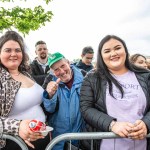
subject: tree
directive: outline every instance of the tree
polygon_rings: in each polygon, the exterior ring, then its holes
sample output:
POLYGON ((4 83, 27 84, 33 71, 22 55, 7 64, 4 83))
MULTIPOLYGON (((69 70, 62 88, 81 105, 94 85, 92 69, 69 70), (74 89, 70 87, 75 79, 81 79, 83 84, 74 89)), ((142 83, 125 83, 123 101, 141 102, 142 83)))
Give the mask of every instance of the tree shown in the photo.
MULTIPOLYGON (((18 7, 11 8, 13 9, 8 9, 8 10, 3 7, 0 7, 0 32, 1 32, 5 30, 12 30, 12 28, 18 29, 17 30, 25 35, 28 34, 31 30, 33 31, 37 30, 43 26, 45 26, 46 21, 47 22, 50 22, 53 15, 54 14, 50 11, 45 12, 44 8, 41 6, 35 6, 33 10, 30 8, 23 8, 16 6, 18 7)), ((5 2, 13 2, 16 0, 0 0, 0 1, 5 2)), ((48 6, 48 4, 53 0, 44 0, 48 6)), ((23 0, 25 1, 27 0, 23 0)))

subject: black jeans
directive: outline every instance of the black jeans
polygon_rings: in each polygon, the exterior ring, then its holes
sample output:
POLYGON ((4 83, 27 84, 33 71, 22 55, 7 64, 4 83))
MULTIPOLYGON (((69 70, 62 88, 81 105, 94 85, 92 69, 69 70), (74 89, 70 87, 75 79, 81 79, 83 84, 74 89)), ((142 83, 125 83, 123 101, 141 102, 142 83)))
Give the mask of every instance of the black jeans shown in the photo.
MULTIPOLYGON (((28 149, 31 150, 45 150, 46 146, 49 144, 50 140, 50 135, 48 134, 44 139, 40 139, 36 141, 32 142, 32 143, 35 147, 35 149, 32 148, 28 146, 28 149)), ((0 150, 21 150, 20 146, 18 144, 11 140, 7 139, 6 142, 6 146, 0 150)))

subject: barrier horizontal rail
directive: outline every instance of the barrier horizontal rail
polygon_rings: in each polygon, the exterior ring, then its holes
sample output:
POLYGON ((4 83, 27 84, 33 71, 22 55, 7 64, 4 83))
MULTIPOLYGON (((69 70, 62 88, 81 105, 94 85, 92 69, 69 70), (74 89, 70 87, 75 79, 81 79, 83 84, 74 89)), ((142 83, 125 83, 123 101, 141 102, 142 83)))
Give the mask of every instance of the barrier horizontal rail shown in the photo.
POLYGON ((7 139, 11 140, 15 142, 20 146, 22 150, 29 150, 25 143, 24 142, 20 137, 16 136, 9 135, 5 134, 3 134, 2 137, 3 139, 7 139))
MULTIPOLYGON (((82 140, 87 139, 91 140, 96 139, 106 139, 123 138, 117 135, 112 132, 85 132, 83 133, 70 133, 62 134, 54 138, 47 146, 45 150, 50 150, 52 149, 54 145, 63 140, 82 140)), ((150 138, 150 134, 149 135, 148 133, 147 138, 150 138)))

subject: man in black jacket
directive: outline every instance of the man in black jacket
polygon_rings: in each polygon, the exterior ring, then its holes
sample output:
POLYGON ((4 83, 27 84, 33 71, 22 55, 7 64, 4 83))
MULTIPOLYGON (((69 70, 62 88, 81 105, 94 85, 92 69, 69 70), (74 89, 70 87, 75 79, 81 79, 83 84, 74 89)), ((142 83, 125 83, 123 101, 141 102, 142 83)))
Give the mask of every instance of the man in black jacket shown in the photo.
POLYGON ((35 52, 37 56, 33 61, 30 66, 31 68, 31 72, 32 76, 38 84, 42 86, 45 78, 47 75, 50 69, 47 63, 48 57, 48 51, 46 43, 43 41, 38 41, 35 45, 36 50, 35 51, 35 52))
POLYGON ((93 48, 90 46, 85 47, 83 48, 81 56, 82 58, 80 61, 75 64, 74 65, 79 68, 85 70, 87 72, 93 69, 92 61, 94 53, 93 48))

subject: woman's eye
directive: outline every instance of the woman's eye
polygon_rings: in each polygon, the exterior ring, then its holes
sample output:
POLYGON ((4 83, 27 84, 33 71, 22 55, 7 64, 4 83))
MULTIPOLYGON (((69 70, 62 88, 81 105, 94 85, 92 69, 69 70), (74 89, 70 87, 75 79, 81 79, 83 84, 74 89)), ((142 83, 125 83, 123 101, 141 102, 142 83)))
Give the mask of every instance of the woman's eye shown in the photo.
POLYGON ((109 50, 105 50, 104 53, 109 53, 110 51, 109 50))
POLYGON ((143 62, 138 62, 139 64, 143 64, 143 62))
POLYGON ((122 49, 121 48, 121 47, 117 47, 116 50, 122 49))
POLYGON ((12 50, 10 49, 3 49, 2 51, 6 52, 10 52, 12 50))
POLYGON ((18 52, 21 52, 21 49, 17 49, 14 51, 18 52))

